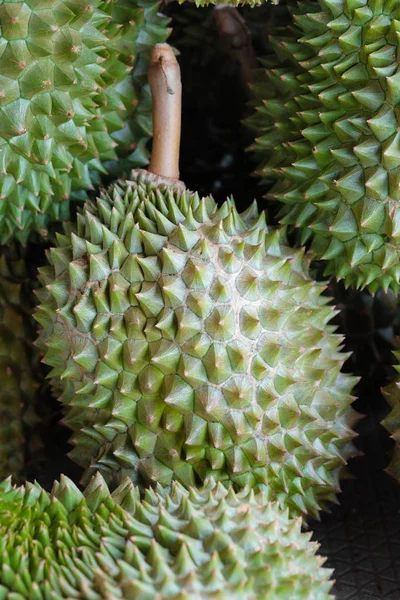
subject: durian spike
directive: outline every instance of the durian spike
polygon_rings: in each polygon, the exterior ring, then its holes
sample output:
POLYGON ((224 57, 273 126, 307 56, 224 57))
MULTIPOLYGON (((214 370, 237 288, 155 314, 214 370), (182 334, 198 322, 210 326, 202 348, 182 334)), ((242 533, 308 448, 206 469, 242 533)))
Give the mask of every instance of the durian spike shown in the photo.
POLYGON ((174 55, 172 48, 167 44, 163 43, 154 46, 151 54, 148 75, 152 96, 153 107, 152 111, 154 136, 153 140, 152 155, 148 171, 164 178, 175 180, 179 180, 179 158, 181 123, 181 103, 182 89, 179 65, 174 55))

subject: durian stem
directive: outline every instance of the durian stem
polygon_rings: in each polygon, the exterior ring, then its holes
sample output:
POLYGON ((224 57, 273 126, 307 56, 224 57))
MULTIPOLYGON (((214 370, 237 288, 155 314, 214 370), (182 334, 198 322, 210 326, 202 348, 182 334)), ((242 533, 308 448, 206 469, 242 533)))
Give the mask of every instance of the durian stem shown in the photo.
POLYGON ((181 123, 181 106, 182 88, 180 74, 180 68, 171 47, 166 43, 154 45, 151 53, 148 77, 151 90, 153 107, 152 111, 153 119, 153 143, 151 160, 147 170, 161 177, 175 180, 179 180, 179 158, 181 123))
POLYGON ((257 61, 253 47, 250 33, 247 26, 246 22, 239 12, 235 7, 220 4, 214 7, 214 15, 219 34, 227 52, 233 60, 240 64, 242 80, 248 94, 250 94, 250 85, 253 79, 254 71, 257 66, 257 61))

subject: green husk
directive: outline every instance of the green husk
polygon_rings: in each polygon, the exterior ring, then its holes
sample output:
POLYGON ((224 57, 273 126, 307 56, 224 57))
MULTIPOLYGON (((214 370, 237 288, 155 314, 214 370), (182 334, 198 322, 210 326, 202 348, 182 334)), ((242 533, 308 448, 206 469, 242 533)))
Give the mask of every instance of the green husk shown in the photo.
POLYGON ((322 293, 325 287, 309 279, 307 257, 285 246, 284 231, 268 231, 263 213, 259 214, 255 205, 239 216, 232 199, 218 209, 212 198, 154 183, 148 174, 133 172, 129 181, 120 181, 80 211, 76 230, 58 238, 58 245, 48 253, 49 265, 39 271, 42 284, 36 318, 41 327, 39 344, 66 409, 65 421, 73 432, 71 457, 85 468, 85 482, 98 469, 113 485, 128 475, 134 482, 170 484, 175 478, 188 487, 209 476, 237 486, 268 487, 269 493, 296 514, 315 515, 335 498, 343 465, 355 453, 352 426, 356 420, 351 392, 356 379, 339 372, 347 356, 339 352, 342 340, 328 324, 335 313, 322 293))
POLYGON ((316 555, 318 544, 310 541, 310 534, 301 533, 301 522, 288 519, 288 514, 269 502, 264 494, 256 495, 248 489, 237 495, 211 480, 203 490, 187 490, 175 482, 169 494, 159 486, 154 490, 148 490, 141 502, 138 489, 126 480, 111 496, 102 476, 96 475, 82 494, 66 476, 55 483, 50 495, 34 483, 16 489, 9 481, 0 484, 0 546, 2 561, 0 572, 0 594, 3 599, 36 600, 74 598, 85 600, 99 600, 105 597, 128 600, 216 600, 228 597, 239 600, 329 600, 331 570, 323 568, 324 559, 316 555))
POLYGON ((138 90, 135 85, 142 84, 149 51, 154 44, 165 40, 168 34, 167 20, 158 13, 158 4, 150 0, 49 0, 45 2, 2 0, 0 7, 0 26, 2 33, 2 49, 0 59, 0 240, 2 244, 13 238, 25 243, 33 231, 45 237, 49 221, 66 221, 69 216, 69 201, 72 196, 82 198, 108 173, 114 174, 122 169, 145 164, 147 159, 145 145, 151 133, 148 89, 138 90))
POLYGON ((399 101, 399 4, 390 0, 361 2, 321 0, 317 2, 301 3, 293 10, 292 27, 271 36, 275 54, 264 62, 265 67, 254 90, 259 108, 251 123, 257 131, 257 139, 253 149, 260 162, 257 173, 271 188, 267 197, 283 204, 279 218, 295 233, 299 244, 309 244, 314 257, 326 261, 325 274, 344 280, 345 285, 368 289, 372 292, 391 288, 397 293, 400 289, 399 132, 399 116, 396 107, 399 101))

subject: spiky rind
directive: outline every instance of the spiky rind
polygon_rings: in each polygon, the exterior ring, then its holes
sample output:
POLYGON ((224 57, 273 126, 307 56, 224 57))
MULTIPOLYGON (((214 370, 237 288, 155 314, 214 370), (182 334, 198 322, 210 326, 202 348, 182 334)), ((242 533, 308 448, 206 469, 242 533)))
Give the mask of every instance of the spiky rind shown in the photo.
MULTIPOLYGON (((32 287, 28 270, 23 255, 23 251, 16 246, 12 246, 0 248, 0 478, 12 475, 15 480, 19 481, 25 477, 26 457, 29 453, 27 433, 32 434, 32 429, 39 419, 36 414, 39 386, 39 358, 34 349, 35 329, 31 314, 33 306, 32 287)), ((32 442, 32 451, 37 445, 34 436, 32 442)))
POLYGON ((339 352, 341 340, 327 323, 335 313, 322 295, 324 287, 310 280, 303 251, 294 251, 282 244, 283 231, 269 232, 255 205, 239 216, 231 199, 218 209, 213 199, 156 185, 134 171, 131 181, 119 182, 93 202, 88 202, 78 217, 77 233, 59 237, 59 245, 48 252, 49 265, 41 271, 40 305, 35 317, 41 325, 39 344, 45 354, 43 361, 53 368, 49 376, 62 382, 64 392, 60 398, 67 408, 66 422, 74 432, 72 457, 86 468, 86 480, 95 469, 101 469, 107 481, 128 475, 135 481, 170 483, 175 478, 188 486, 210 475, 237 486, 270 484, 270 491, 294 512, 316 515, 338 492, 340 470, 354 453, 352 424, 354 420, 351 391, 355 379, 339 372, 346 356, 339 352))
POLYGON ((130 119, 138 104, 138 97, 132 81, 143 73, 143 56, 154 43, 165 40, 167 32, 165 19, 157 14, 158 3, 148 0, 51 0, 45 2, 2 0, 0 6, 1 47, 0 66, 0 244, 14 237, 25 243, 33 228, 45 235, 48 220, 66 220, 69 213, 69 199, 73 193, 84 193, 98 183, 99 175, 114 169, 118 157, 130 157, 130 163, 142 164, 144 145, 149 135, 147 99, 137 115, 138 124, 133 124, 130 119))
MULTIPOLYGON (((386 470, 388 473, 400 482, 400 379, 398 376, 397 379, 391 383, 382 390, 385 398, 390 406, 390 412, 382 422, 385 428, 390 432, 395 444, 392 459, 386 470)), ((400 362, 400 352, 395 352, 394 354, 398 362, 400 362)), ((400 365, 398 365, 394 368, 400 373, 400 365)))
POLYGON ((254 88, 261 106, 252 122, 259 132, 254 151, 262 161, 258 172, 265 180, 276 182, 267 196, 284 204, 281 214, 282 222, 298 229, 300 243, 311 242, 311 250, 317 258, 327 261, 326 274, 342 279, 347 286, 366 287, 373 292, 380 288, 399 291, 400 287, 399 130, 400 122, 397 107, 400 100, 399 34, 400 6, 392 0, 359 2, 320 0, 318 4, 300 2, 294 13, 294 28, 291 35, 275 39, 276 56, 285 60, 265 64, 264 84, 254 88), (277 91, 271 98, 271 88, 277 91))
POLYGON ((138 491, 128 479, 111 495, 102 476, 96 475, 82 494, 66 476, 55 483, 50 495, 37 484, 16 488, 7 481, 0 485, 0 546, 2 561, 0 572, 0 592, 3 598, 35 599, 40 600, 78 597, 84 600, 99 600, 105 597, 144 600, 222 599, 228 597, 239 600, 329 600, 331 570, 322 567, 324 559, 317 555, 318 544, 310 541, 310 535, 301 533, 301 522, 291 519, 275 505, 268 502, 265 494, 254 495, 249 489, 237 494, 211 481, 202 489, 185 489, 178 483, 173 483, 170 494, 159 486, 156 490, 148 490, 142 502, 138 491))

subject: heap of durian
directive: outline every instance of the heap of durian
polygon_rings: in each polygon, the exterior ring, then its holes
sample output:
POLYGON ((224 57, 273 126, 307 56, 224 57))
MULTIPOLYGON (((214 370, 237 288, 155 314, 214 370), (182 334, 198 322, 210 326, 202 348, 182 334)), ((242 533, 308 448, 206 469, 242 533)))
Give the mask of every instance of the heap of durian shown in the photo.
MULTIPOLYGON (((400 482, 400 380, 398 376, 397 381, 394 381, 383 389, 383 394, 391 409, 390 413, 387 416, 382 423, 391 434, 392 439, 394 440, 395 444, 392 460, 386 470, 391 475, 400 482)), ((398 362, 400 363, 400 353, 396 352, 394 354, 398 362)), ((395 368, 400 373, 400 364, 395 368)))
POLYGON ((70 193, 89 190, 117 159, 119 155, 130 154, 131 164, 143 164, 143 147, 150 133, 142 128, 149 120, 139 107, 138 123, 130 123, 129 119, 137 108, 138 98, 133 86, 132 74, 140 75, 142 56, 156 41, 165 41, 167 34, 165 19, 157 14, 158 4, 152 0, 29 0, 1 0, 0 7, 1 49, 0 56, 0 244, 13 237, 25 242, 33 228, 44 234, 48 218, 64 220, 68 217, 70 193))
POLYGON ((101 475, 96 475, 83 493, 66 477, 55 483, 50 495, 37 484, 16 488, 8 481, 0 483, 0 597, 6 600, 79 598, 83 600, 99 600, 103 598, 146 600, 216 600, 228 597, 237 600, 329 600, 331 571, 322 567, 324 559, 317 555, 318 544, 310 542, 310 534, 302 533, 299 520, 292 520, 274 504, 268 502, 265 494, 245 490, 238 494, 210 481, 205 488, 187 490, 175 482, 169 494, 159 485, 156 490, 148 490, 141 502, 138 490, 128 479, 111 495, 101 475))
POLYGON ((297 230, 299 243, 311 242, 311 250, 315 257, 326 261, 326 274, 344 280, 346 286, 367 287, 372 291, 391 288, 396 292, 400 289, 400 156, 399 133, 400 71, 399 60, 400 4, 391 0, 334 1, 321 0, 313 3, 300 3, 294 11, 294 29, 275 40, 276 58, 267 61, 262 83, 254 89, 261 105, 252 123, 257 128, 256 153, 261 162, 258 172, 266 182, 275 182, 267 197, 284 204, 281 213, 282 222, 297 230))
POLYGON ((128 476, 134 481, 169 483, 175 478, 188 487, 209 476, 237 486, 269 486, 269 492, 296 513, 315 514, 337 495, 342 467, 354 453, 352 425, 355 421, 351 392, 355 379, 340 372, 346 356, 340 352, 341 339, 328 324, 335 313, 322 293, 325 287, 310 280, 305 255, 284 245, 279 232, 269 231, 255 204, 239 216, 232 199, 218 208, 211 197, 201 199, 176 180, 179 139, 179 84, 164 77, 179 68, 167 45, 155 46, 151 75, 154 87, 161 87, 154 99, 155 140, 149 172, 133 172, 130 180, 120 181, 102 193, 96 201, 88 201, 78 216, 77 230, 58 238, 58 245, 48 253, 49 266, 39 270, 42 284, 36 318, 41 325, 39 345, 45 354, 43 361, 53 368, 49 375, 63 385, 61 400, 66 408, 65 421, 73 431, 73 458, 86 468, 85 481, 99 468, 109 482, 128 476))
POLYGON ((31 437, 33 426, 39 421, 36 413, 39 385, 38 370, 39 362, 37 354, 34 350, 35 328, 31 315, 33 303, 30 276, 22 251, 15 245, 0 249, 0 479, 12 475, 17 482, 23 478, 27 456, 37 448, 35 436, 31 437))

